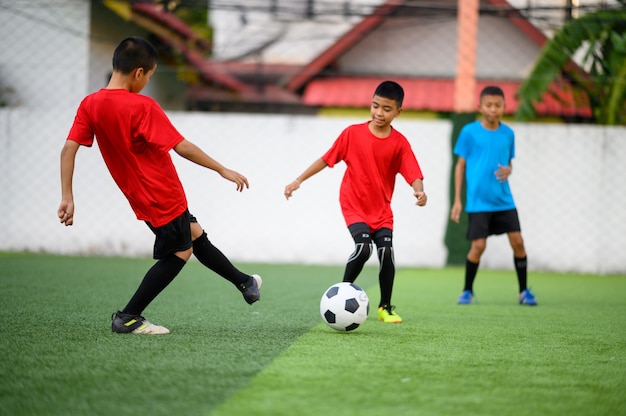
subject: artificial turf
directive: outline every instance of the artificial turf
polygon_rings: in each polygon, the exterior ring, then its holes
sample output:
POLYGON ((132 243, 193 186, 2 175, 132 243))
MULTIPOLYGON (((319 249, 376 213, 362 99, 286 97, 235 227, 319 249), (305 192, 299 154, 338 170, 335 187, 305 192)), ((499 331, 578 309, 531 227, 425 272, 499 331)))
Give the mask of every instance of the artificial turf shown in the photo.
POLYGON ((475 287, 478 303, 467 306, 455 305, 462 283, 462 269, 398 269, 393 300, 405 322, 395 326, 376 321, 375 307, 378 300, 376 268, 368 266, 356 282, 368 292, 372 305, 369 319, 356 331, 341 334, 323 325, 319 316, 319 299, 326 288, 341 279, 342 267, 270 264, 238 264, 242 270, 263 275, 262 301, 249 307, 232 285, 192 261, 144 313, 150 321, 169 327, 173 334, 162 336, 135 336, 110 333, 110 313, 123 306, 152 262, 147 259, 60 256, 0 253, 0 415, 118 415, 459 415, 626 415, 626 276, 598 276, 531 272, 529 280, 540 304, 537 308, 518 305, 513 271, 480 270, 475 287))

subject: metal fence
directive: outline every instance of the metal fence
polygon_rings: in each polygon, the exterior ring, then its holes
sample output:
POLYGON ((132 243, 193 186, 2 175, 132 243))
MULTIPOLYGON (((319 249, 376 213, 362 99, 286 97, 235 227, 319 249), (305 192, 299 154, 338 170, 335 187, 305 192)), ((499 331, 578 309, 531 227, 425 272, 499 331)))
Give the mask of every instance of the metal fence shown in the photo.
MULTIPOLYGON (((118 16, 104 2, 72 0, 0 1, 0 184, 0 198, 5 212, 0 221, 0 249, 126 255, 150 255, 152 236, 144 225, 136 221, 128 205, 114 185, 95 149, 80 150, 76 176, 77 224, 69 231, 57 224, 55 214, 60 194, 58 166, 59 153, 81 98, 105 84, 110 71, 110 54, 121 37, 136 34, 152 38, 148 30, 118 16)), ((339 112, 341 119, 315 115, 185 112, 187 94, 194 67, 171 59, 159 64, 157 76, 145 92, 163 104, 180 131, 225 164, 250 176, 252 190, 238 195, 220 178, 177 161, 192 204, 221 247, 237 260, 342 263, 352 245, 340 217, 337 199, 341 171, 325 172, 305 185, 290 202, 283 201, 282 188, 330 145, 345 125, 368 118, 368 108, 339 112), (321 241, 335 241, 330 247, 321 241)), ((557 117, 546 123, 512 123, 517 133, 518 153, 512 182, 530 255, 539 269, 626 273, 626 261, 620 250, 626 245, 626 187, 620 179, 626 176, 626 130, 622 127, 606 128, 580 124, 566 125, 557 117)), ((257 27, 269 21, 298 23, 281 31, 291 48, 266 48, 262 56, 252 54, 243 60, 244 64, 265 65, 265 80, 271 80, 272 59, 300 63, 323 52, 330 36, 337 38, 381 2, 345 2, 354 13, 327 12, 336 2, 256 1, 240 2, 213 1, 216 56, 243 52, 231 50, 246 40, 254 40, 257 27), (306 35, 320 24, 328 37, 321 36, 305 50, 306 35), (317 7, 316 18, 306 17, 307 5, 317 7), (271 6, 292 6, 272 16, 271 6), (249 7, 235 7, 239 2, 249 7)), ((405 184, 399 182, 394 207, 397 219, 398 264, 435 267, 445 264, 444 233, 448 225, 451 123, 447 119, 448 111, 404 113, 397 121, 397 128, 408 136, 425 171, 430 203, 424 210, 413 207, 405 184)), ((431 15, 422 35, 432 40, 415 49, 410 18, 425 19, 410 15, 382 24, 376 38, 365 38, 337 60, 355 76, 411 77, 404 68, 424 68, 440 78, 454 76, 455 13, 431 15), (404 67, 382 65, 389 71, 377 74, 367 73, 372 57, 362 43, 377 42, 380 48, 393 49, 393 62, 404 62, 404 67)), ((495 45, 491 50, 479 49, 478 67, 496 77, 498 64, 507 80, 527 71, 533 49, 522 31, 509 31, 510 20, 490 15, 491 31, 479 33, 479 43, 495 45), (515 39, 498 39, 498 30, 517 34, 515 39)), ((548 2, 523 1, 521 6, 537 6, 529 17, 546 26, 557 27, 565 11, 541 5, 548 2)), ((511 267, 507 242, 495 239, 484 259, 487 267, 511 267)), ((455 1, 444 2, 409 2, 428 12, 427 4, 454 7, 455 1)), ((407 96, 419 92, 407 89, 407 96)))

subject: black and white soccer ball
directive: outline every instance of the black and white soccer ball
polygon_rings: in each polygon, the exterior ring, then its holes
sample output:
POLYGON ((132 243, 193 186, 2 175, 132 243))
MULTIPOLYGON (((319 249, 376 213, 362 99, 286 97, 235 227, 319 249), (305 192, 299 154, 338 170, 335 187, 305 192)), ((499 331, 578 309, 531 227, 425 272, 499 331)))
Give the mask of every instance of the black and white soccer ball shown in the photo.
POLYGON ((354 330, 364 323, 367 318, 369 311, 369 300, 365 291, 353 283, 342 282, 333 285, 325 291, 320 302, 320 313, 323 320, 330 327, 338 331, 350 331, 354 330))

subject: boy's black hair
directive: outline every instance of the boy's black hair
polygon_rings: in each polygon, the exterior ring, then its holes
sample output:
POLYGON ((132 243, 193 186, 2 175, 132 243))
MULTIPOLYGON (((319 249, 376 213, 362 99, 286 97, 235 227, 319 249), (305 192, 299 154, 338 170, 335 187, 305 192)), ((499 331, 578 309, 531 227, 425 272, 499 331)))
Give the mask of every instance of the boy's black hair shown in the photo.
POLYGON ((402 107, 404 96, 404 91, 402 87, 397 83, 393 81, 384 81, 375 89, 374 95, 385 98, 394 100, 398 103, 398 108, 402 107))
POLYGON ((498 96, 502 97, 504 100, 504 95, 503 91, 500 87, 496 86, 487 86, 481 91, 480 96, 480 100, 484 95, 498 96))
POLYGON ((158 60, 158 53, 156 49, 151 43, 144 39, 139 37, 130 37, 121 41, 114 51, 112 62, 114 70, 118 71, 124 74, 128 74, 138 68, 142 68, 146 72, 154 68, 158 60))

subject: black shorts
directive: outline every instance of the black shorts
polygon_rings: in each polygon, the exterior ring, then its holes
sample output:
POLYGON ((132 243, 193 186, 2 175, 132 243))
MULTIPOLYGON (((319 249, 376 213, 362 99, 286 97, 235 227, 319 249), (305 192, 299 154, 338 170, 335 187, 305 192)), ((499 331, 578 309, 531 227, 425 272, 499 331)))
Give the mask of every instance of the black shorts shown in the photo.
POLYGON ((505 211, 468 213, 469 224, 467 234, 467 239, 471 241, 477 239, 486 238, 490 235, 495 235, 512 232, 517 232, 521 231, 517 210, 514 209, 505 211))
POLYGON ((183 214, 161 227, 153 227, 149 222, 145 222, 155 235, 155 241, 153 251, 153 259, 160 259, 177 252, 186 250, 192 247, 192 241, 190 223, 197 222, 196 218, 186 210, 183 214))

